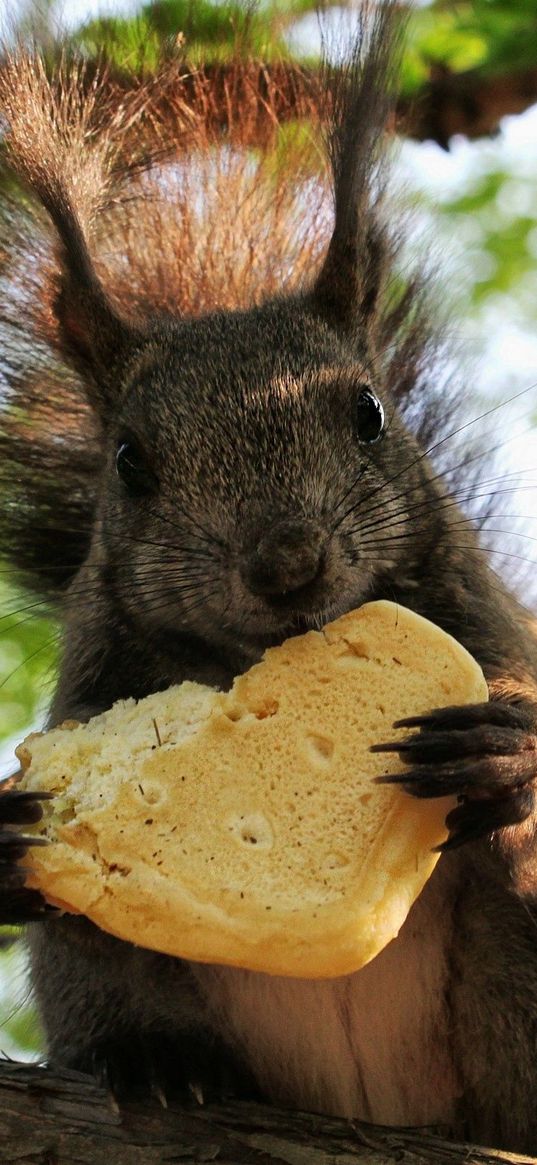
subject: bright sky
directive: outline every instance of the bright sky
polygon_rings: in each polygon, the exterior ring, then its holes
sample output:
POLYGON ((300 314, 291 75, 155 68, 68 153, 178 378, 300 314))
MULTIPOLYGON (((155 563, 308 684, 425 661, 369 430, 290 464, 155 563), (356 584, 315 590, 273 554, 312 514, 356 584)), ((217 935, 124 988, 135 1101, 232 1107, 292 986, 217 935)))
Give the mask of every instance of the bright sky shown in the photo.
MULTIPOLYGON (((63 27, 73 27, 85 20, 97 15, 106 15, 114 13, 132 14, 141 7, 140 0, 56 0, 54 7, 54 13, 63 27)), ((0 0, 0 32, 12 14, 26 7, 26 0, 0 0)), ((34 8, 39 8, 39 0, 35 1, 34 8)))

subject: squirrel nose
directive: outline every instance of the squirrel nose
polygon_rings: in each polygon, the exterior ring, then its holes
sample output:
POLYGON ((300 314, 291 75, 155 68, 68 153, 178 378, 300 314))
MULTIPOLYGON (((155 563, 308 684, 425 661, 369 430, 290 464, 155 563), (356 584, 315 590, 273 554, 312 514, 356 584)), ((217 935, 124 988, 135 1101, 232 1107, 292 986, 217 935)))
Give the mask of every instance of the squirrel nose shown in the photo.
POLYGON ((316 579, 322 572, 324 564, 324 550, 327 539, 326 533, 318 523, 309 519, 280 520, 262 536, 241 566, 241 574, 249 590, 254 594, 272 596, 283 595, 297 590, 316 579))

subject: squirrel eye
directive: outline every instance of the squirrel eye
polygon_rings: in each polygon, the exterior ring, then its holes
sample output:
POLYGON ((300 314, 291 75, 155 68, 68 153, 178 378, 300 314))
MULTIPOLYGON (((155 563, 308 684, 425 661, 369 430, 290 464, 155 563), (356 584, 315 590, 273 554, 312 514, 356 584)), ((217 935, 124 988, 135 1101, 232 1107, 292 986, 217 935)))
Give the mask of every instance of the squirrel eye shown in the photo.
POLYGON ((361 443, 373 444, 377 442, 383 434, 385 418, 382 404, 370 388, 362 388, 355 402, 354 409, 354 421, 356 426, 358 439, 361 443))
POLYGON ((116 468, 118 476, 130 494, 134 496, 143 496, 155 492, 158 487, 158 479, 148 465, 143 453, 134 441, 119 441, 116 457, 116 468))

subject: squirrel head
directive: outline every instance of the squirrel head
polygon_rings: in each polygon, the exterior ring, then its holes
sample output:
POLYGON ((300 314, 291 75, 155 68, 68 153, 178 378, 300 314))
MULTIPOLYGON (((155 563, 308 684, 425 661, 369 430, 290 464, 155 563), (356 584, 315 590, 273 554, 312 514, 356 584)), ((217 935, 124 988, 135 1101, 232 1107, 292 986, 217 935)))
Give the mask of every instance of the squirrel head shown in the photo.
MULTIPOLYGON (((292 634, 321 624, 379 592, 410 572, 413 553, 409 516, 414 501, 416 531, 422 534, 424 523, 418 493, 405 502, 421 480, 421 466, 415 445, 398 418, 390 385, 367 349, 367 329, 350 341, 324 319, 312 296, 269 303, 251 311, 211 314, 197 320, 156 323, 127 365, 112 408, 109 390, 102 438, 105 449, 91 563, 103 568, 121 611, 146 637, 185 634, 208 640, 236 668, 257 657, 265 647, 292 634)), ((416 552, 423 549, 423 538, 416 533, 416 552)))
MULTIPOLYGON (((397 415, 397 401, 415 391, 430 354, 419 289, 410 284, 392 308, 385 307, 399 239, 383 209, 382 142, 391 107, 400 30, 394 1, 375 8, 367 38, 359 35, 346 64, 326 79, 324 107, 333 210, 329 243, 290 293, 270 285, 269 272, 280 268, 265 223, 259 248, 267 263, 267 291, 228 311, 211 310, 195 319, 172 302, 184 253, 161 245, 158 188, 149 197, 145 159, 132 155, 122 171, 121 161, 136 114, 147 112, 149 96, 100 108, 100 87, 62 72, 51 86, 42 63, 14 56, 0 71, 0 98, 8 126, 4 152, 15 175, 29 186, 53 223, 56 244, 54 299, 46 301, 58 369, 54 413, 61 441, 52 432, 43 451, 38 438, 52 417, 45 388, 37 402, 33 461, 27 460, 28 426, 16 422, 4 441, 44 524, 51 579, 66 579, 78 569, 96 571, 128 622, 161 639, 179 634, 206 639, 238 668, 269 643, 324 621, 376 594, 393 597, 416 576, 416 560, 426 554, 438 528, 429 504, 431 495, 422 456, 397 415), (62 426, 62 394, 71 369, 69 395, 92 409, 93 475, 84 461, 80 427, 69 456, 69 425, 62 426), (147 265, 148 277, 137 284, 144 262, 133 268, 131 292, 126 268, 134 237, 137 258, 145 245, 137 241, 136 212, 150 229, 152 256, 167 262, 147 265), (106 248, 115 244, 119 281, 107 280, 106 248), (82 511, 86 525, 75 547, 72 530, 82 511), (106 234, 116 208, 116 231, 106 234)), ((36 576, 36 518, 18 539, 36 576)), ((96 593, 81 579, 73 587, 81 602, 96 593)), ((220 139, 204 151, 212 169, 216 148, 231 153, 220 139)), ((269 165, 263 179, 274 204, 274 173, 269 165)), ((302 227, 306 259, 314 253, 306 224, 302 227)), ((219 215, 238 190, 237 184, 224 191, 219 215)), ((26 380, 18 416, 28 409, 29 389, 26 380)), ((243 148, 242 171, 252 170, 251 155, 243 148)), ((300 254, 295 230, 291 266, 300 254)), ((201 251, 192 243, 194 268, 201 251)), ((155 170, 161 148, 157 133, 155 170)))

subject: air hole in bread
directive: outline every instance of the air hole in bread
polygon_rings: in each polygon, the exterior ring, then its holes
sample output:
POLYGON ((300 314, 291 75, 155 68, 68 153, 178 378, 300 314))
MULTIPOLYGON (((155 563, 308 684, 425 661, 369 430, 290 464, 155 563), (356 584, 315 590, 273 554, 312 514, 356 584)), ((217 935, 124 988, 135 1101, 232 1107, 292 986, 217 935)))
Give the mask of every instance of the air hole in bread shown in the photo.
POLYGON ((341 869, 345 867, 349 864, 349 857, 342 853, 338 853, 334 852, 327 855, 324 865, 324 869, 327 870, 341 869))
POLYGON ((236 722, 249 716, 253 716, 260 720, 271 717, 277 713, 279 705, 277 700, 269 696, 265 696, 259 701, 247 707, 236 705, 229 707, 224 714, 231 721, 236 722))
POLYGON ((307 739, 313 762, 324 764, 325 766, 329 764, 333 756, 335 745, 333 740, 327 737, 314 734, 310 734, 307 739))
POLYGON ((163 794, 163 789, 158 787, 157 785, 150 785, 146 782, 144 782, 143 791, 143 796, 146 803, 152 805, 159 803, 161 801, 163 794))
POLYGON ((241 846, 256 847, 262 850, 270 850, 273 845, 273 831, 265 815, 255 811, 250 813, 231 815, 227 821, 227 827, 241 846))
POLYGON ((279 705, 277 700, 272 697, 267 696, 263 701, 255 705, 252 705, 251 710, 257 719, 263 719, 274 716, 277 713, 279 705))
POLYGON ((235 705, 225 710, 225 715, 230 721, 237 722, 242 719, 247 712, 246 708, 235 705))

